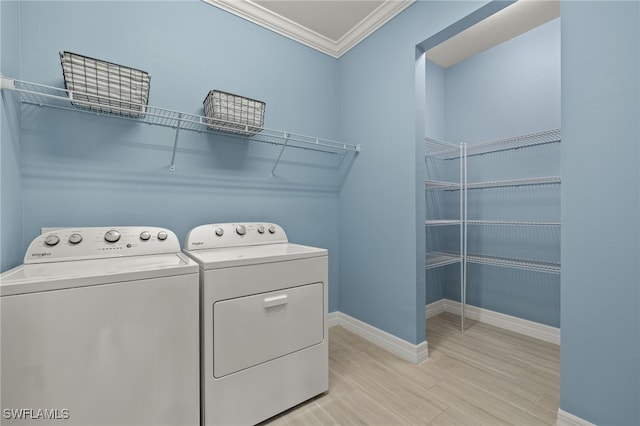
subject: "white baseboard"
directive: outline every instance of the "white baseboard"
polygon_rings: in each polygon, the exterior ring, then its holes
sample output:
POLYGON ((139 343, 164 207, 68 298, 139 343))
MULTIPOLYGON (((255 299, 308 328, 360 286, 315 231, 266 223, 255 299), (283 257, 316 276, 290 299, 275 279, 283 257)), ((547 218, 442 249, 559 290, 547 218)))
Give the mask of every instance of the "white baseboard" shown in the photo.
POLYGON ((438 315, 444 312, 447 312, 447 308, 446 310, 445 305, 447 299, 441 299, 439 300, 431 303, 425 306, 425 316, 427 319, 434 316, 438 315))
POLYGON ((340 325, 340 316, 342 315, 339 311, 336 311, 328 313, 327 320, 328 327, 330 328, 334 326, 340 325))
MULTIPOLYGON (((328 327, 339 325, 407 361, 414 363, 419 363, 429 358, 427 341, 415 345, 341 312, 336 311, 328 314, 327 319, 328 327)), ((473 306, 467 305, 465 309, 466 316, 471 319, 492 325, 555 344, 560 344, 560 329, 520 318, 473 306)), ((447 299, 442 299, 425 306, 426 319, 444 312, 448 312, 459 315, 461 311, 460 303, 447 299)))
MULTIPOLYGON (((466 317, 474 320, 492 325, 544 341, 555 344, 560 345, 560 329, 535 322, 489 310, 470 305, 465 305, 465 312, 466 317)), ((449 312, 460 316, 461 310, 460 303, 447 299, 442 299, 425 306, 425 314, 426 318, 436 315, 443 312, 449 312)))
POLYGON ((595 426, 594 424, 572 414, 561 409, 558 409, 558 413, 557 417, 556 426, 595 426))
POLYGON ((426 341, 416 345, 410 343, 393 335, 354 318, 346 314, 339 312, 332 312, 328 314, 328 326, 330 327, 338 325, 377 345, 400 358, 412 363, 419 363, 429 358, 428 345, 426 341))

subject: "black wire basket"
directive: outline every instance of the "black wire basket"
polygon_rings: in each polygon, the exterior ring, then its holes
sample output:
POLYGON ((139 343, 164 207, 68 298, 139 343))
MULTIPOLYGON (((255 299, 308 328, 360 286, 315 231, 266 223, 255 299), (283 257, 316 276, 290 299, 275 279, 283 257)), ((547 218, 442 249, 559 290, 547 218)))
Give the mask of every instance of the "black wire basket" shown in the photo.
POLYGON ((263 130, 264 114, 266 105, 264 102, 217 90, 211 90, 206 97, 203 103, 205 114, 207 118, 207 127, 213 130, 245 136, 252 136, 263 130))
POLYGON ((150 77, 147 72, 65 51, 60 53, 60 57, 66 89, 68 90, 72 105, 82 108, 99 112, 134 118, 144 117, 149 95, 150 85, 150 77))

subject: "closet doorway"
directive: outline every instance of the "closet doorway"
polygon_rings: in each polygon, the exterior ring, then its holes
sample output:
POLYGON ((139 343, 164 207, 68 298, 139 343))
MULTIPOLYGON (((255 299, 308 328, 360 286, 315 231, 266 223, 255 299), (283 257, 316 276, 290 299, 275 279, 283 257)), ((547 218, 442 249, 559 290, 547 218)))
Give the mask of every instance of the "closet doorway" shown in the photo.
POLYGON ((517 2, 492 2, 419 45, 424 52, 425 82, 425 163, 424 232, 425 256, 426 318, 445 312, 459 316, 461 331, 466 329, 465 319, 482 321, 557 344, 560 339, 560 142, 560 2, 521 0, 517 2))

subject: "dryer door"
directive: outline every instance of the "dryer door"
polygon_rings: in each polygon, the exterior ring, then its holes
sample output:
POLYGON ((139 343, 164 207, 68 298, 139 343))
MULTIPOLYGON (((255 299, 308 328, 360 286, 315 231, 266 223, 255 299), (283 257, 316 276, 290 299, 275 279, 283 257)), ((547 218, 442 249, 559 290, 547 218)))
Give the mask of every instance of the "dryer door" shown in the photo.
POLYGON ((296 287, 216 302, 213 306, 214 377, 218 378, 320 343, 324 340, 324 292, 323 283, 315 283, 296 287))

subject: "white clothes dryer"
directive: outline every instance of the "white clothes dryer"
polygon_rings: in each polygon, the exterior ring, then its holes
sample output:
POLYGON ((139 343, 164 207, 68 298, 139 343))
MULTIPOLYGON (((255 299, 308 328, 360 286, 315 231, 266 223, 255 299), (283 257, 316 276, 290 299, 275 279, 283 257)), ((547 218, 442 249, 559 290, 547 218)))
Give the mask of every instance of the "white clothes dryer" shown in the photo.
POLYGON ((268 223, 224 223, 199 226, 191 230, 186 237, 184 252, 200 264, 201 306, 201 420, 203 425, 234 425, 258 423, 328 390, 328 356, 327 315, 328 255, 325 249, 289 243, 284 231, 279 225, 268 223))
POLYGON ((174 233, 166 229, 151 227, 57 229, 38 236, 28 248, 23 264, 0 275, 2 425, 199 425, 199 299, 198 266, 181 252, 179 241, 174 233))

